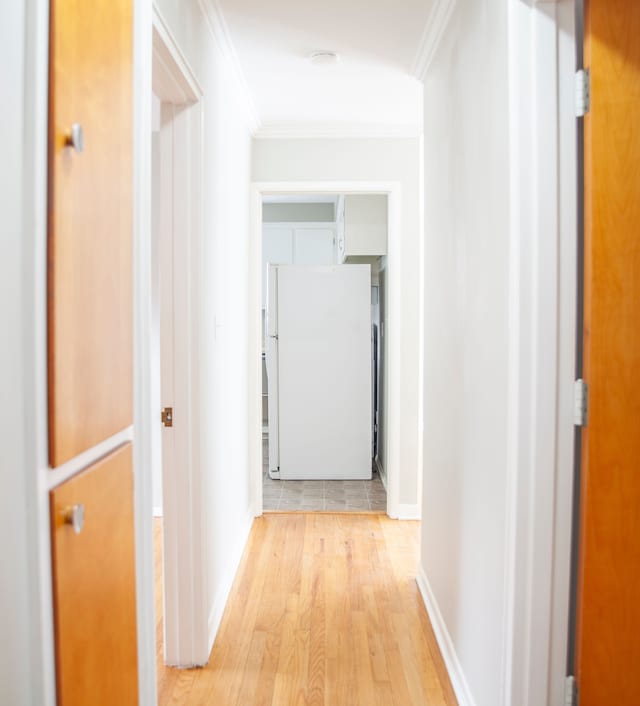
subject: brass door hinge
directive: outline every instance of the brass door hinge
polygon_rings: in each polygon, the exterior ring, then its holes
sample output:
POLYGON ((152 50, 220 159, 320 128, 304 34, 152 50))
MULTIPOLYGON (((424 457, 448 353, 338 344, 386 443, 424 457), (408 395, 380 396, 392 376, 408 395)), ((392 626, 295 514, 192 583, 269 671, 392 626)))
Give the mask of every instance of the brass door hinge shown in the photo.
POLYGON ((172 407, 165 407, 161 413, 161 419, 163 426, 168 427, 173 427, 173 411, 172 407))

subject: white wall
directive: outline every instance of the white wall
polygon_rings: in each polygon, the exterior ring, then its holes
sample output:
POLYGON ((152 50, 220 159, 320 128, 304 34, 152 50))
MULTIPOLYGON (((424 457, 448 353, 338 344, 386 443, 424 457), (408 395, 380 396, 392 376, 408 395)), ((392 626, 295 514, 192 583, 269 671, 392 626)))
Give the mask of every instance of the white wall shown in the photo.
POLYGON ((458 0, 424 77, 425 296, 423 514, 420 585, 461 706, 557 706, 564 702, 568 617, 573 451, 572 401, 576 320, 576 212, 575 28, 573 0, 529 3, 523 0, 458 0))
POLYGON ((204 108, 203 195, 203 249, 200 275, 203 289, 200 313, 200 392, 201 396, 200 459, 206 503, 206 523, 209 637, 212 642, 252 520, 249 485, 247 418, 248 395, 247 378, 249 195, 250 176, 251 120, 246 99, 218 35, 214 35, 199 3, 186 0, 158 0, 157 5, 202 87, 204 108))
POLYGON ((509 214, 507 2, 495 0, 459 0, 424 85, 425 261, 424 478, 421 564, 477 706, 495 706, 502 702, 502 629, 505 605, 505 510, 508 370, 509 214))
POLYGON ((268 223, 291 222, 335 222, 335 207, 333 203, 263 203, 263 222, 268 223))
POLYGON ((252 178, 256 182, 294 181, 397 181, 401 183, 402 244, 400 250, 402 278, 400 299, 401 319, 400 323, 402 360, 399 407, 402 411, 399 456, 400 481, 398 499, 400 506, 418 508, 418 427, 419 299, 419 177, 420 161, 419 142, 418 138, 338 139, 255 139, 253 143, 252 178))
POLYGON ((23 190, 26 186, 24 162, 28 157, 25 141, 25 95, 24 91, 26 34, 25 5, 21 3, 9 3, 0 10, 0 61, 4 109, 0 113, 0 129, 7 138, 0 167, 0 200, 3 224, 0 234, 0 329, 3 333, 0 348, 0 450, 0 537, 11 540, 2 542, 2 564, 0 578, 0 704, 32 704, 34 680, 38 679, 31 666, 34 653, 31 642, 30 597, 30 558, 29 545, 30 505, 28 499, 25 426, 24 377, 27 373, 23 349, 22 322, 27 317, 29 297, 23 286, 23 266, 30 249, 30 238, 24 237, 23 190))

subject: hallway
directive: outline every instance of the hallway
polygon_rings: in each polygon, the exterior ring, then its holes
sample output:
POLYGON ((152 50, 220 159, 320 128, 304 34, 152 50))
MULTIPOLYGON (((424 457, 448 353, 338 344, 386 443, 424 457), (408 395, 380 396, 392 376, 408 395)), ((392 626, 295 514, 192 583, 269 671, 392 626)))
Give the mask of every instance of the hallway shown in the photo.
POLYGON ((164 667, 161 651, 161 520, 155 520, 156 572, 156 614, 158 618, 158 646, 159 706, 170 704, 236 706, 270 705, 393 706, 453 706, 457 704, 415 581, 418 558, 419 523, 390 521, 385 515, 297 514, 267 514, 255 521, 209 662, 203 669, 179 670, 164 667))
POLYGON ((301 3, 290 0, 96 0, 29 0, 0 9, 0 51, 7 74, 3 208, 0 388, 7 403, 2 414, 3 560, 0 607, 0 705, 23 706, 413 706, 576 706, 607 706, 613 692, 619 706, 638 706, 640 635, 637 449, 640 396, 632 394, 640 359, 637 313, 640 308, 640 139, 633 119, 640 95, 640 47, 631 29, 640 27, 640 2, 594 0, 431 0, 301 3), (283 296, 282 267, 370 267, 370 337, 357 359, 378 362, 380 378, 363 376, 357 392, 330 335, 318 336, 318 310, 343 313, 348 297, 283 296), (368 478, 368 443, 357 478, 325 476, 333 461, 312 448, 318 439, 352 442, 351 419, 370 429, 378 474, 368 478), (273 451, 294 438, 300 477, 272 461, 264 474, 264 373, 269 339, 277 352, 270 380, 290 392, 272 397, 273 451), (350 216, 349 205, 362 196, 386 199, 386 219, 350 216), (347 411, 365 389, 378 392, 371 416, 347 411), (306 324, 287 355, 286 321, 306 324), (302 390, 308 403, 279 407, 302 390), (333 203, 331 213, 296 207, 333 203))

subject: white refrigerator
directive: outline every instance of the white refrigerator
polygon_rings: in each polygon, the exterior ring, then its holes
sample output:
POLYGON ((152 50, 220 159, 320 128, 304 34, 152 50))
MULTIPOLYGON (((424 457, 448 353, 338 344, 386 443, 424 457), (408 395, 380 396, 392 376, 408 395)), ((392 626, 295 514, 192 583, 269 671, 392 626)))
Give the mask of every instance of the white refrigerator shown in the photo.
POLYGON ((284 479, 370 479, 371 474, 371 281, 369 265, 308 266, 290 265, 270 265, 268 273, 268 298, 265 324, 269 419, 269 469, 272 477, 284 479))

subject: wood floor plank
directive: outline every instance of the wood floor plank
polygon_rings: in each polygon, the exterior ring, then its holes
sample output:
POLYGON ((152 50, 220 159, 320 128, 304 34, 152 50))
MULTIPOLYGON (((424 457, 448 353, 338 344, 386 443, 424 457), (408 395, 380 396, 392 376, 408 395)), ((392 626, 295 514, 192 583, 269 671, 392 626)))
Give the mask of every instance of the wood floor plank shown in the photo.
MULTIPOLYGON (((336 515, 321 513, 267 514, 255 521, 208 664, 203 669, 180 671, 162 665, 162 644, 158 646, 159 706, 388 706, 456 706, 456 701, 429 620, 416 587, 419 523, 393 521, 383 515, 336 515)), ((157 607, 162 605, 161 520, 155 520, 157 607)), ((159 637, 162 632, 159 612, 159 637)))

